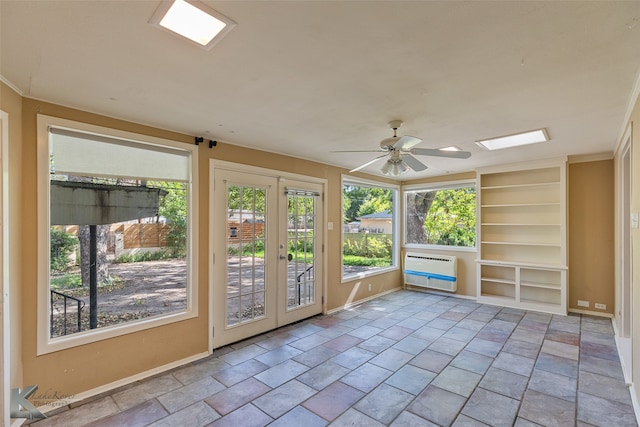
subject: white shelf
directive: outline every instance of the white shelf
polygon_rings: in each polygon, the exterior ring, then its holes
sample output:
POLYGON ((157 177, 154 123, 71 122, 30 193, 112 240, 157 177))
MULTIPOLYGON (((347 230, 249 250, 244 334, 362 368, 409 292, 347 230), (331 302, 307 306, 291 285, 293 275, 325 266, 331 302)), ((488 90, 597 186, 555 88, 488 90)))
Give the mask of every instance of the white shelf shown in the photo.
POLYGON ((516 207, 521 207, 544 206, 560 206, 560 202, 543 202, 539 203, 514 203, 508 204, 510 203, 500 204, 485 204, 481 205, 481 208, 493 208, 516 207))
POLYGON ((486 277, 482 277, 481 280, 484 281, 488 282, 501 283, 506 284, 515 285, 515 281, 511 280, 504 279, 498 278, 486 277))
POLYGON ((499 222, 501 223, 493 222, 489 222, 485 223, 481 223, 480 226, 495 227, 552 227, 561 227, 561 224, 553 223, 521 223, 499 222))
POLYGON ((551 181, 549 182, 545 182, 525 184, 505 185, 489 186, 485 186, 481 187, 481 191, 488 190, 501 189, 524 188, 532 188, 544 186, 557 186, 559 182, 555 181, 551 181))
POLYGON ((511 242, 491 241, 482 241, 481 244, 502 245, 525 246, 541 246, 556 247, 560 247, 561 245, 557 243, 544 243, 522 242, 511 242))
POLYGON ((548 165, 532 169, 479 172, 480 192, 479 233, 478 288, 477 295, 480 302, 561 314, 566 314, 566 188, 565 179, 566 167, 564 162, 558 162, 556 166, 548 165))

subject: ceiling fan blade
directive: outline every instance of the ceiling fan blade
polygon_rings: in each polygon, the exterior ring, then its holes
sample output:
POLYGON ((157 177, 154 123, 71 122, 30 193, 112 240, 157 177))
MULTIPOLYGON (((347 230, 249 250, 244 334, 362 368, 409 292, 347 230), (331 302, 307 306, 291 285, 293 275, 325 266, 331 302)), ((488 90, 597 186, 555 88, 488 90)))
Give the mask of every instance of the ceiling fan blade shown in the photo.
POLYGON ((419 138, 407 135, 404 136, 400 137, 400 139, 395 143, 393 147, 396 149, 408 151, 409 150, 414 146, 423 141, 419 138))
POLYGON ((329 152, 336 153, 344 153, 355 152, 353 153, 360 152, 374 152, 372 153, 379 152, 386 152, 386 150, 382 150, 378 149, 379 150, 333 150, 329 152))
POLYGON ((355 172, 364 168, 372 164, 382 157, 386 157, 387 155, 386 153, 373 159, 349 171, 350 173, 355 172))
POLYGON ((410 154, 419 155, 423 155, 439 157, 457 158, 462 159, 466 159, 470 157, 472 153, 465 151, 447 151, 438 149, 418 148, 414 148, 410 150, 410 154))
POLYGON ((419 171, 426 170, 427 166, 411 155, 410 154, 406 154, 402 156, 402 160, 412 169, 417 172, 419 171))

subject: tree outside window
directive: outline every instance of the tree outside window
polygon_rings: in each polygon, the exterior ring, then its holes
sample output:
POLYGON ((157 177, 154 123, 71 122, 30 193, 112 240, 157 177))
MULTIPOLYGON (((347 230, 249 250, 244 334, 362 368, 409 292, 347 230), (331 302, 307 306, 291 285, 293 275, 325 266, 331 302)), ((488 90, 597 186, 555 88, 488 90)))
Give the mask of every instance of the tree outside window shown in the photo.
POLYGON ((474 185, 465 184, 458 186, 440 189, 428 188, 405 191, 405 216, 406 220, 405 235, 405 243, 415 245, 436 245, 452 247, 475 247, 476 241, 476 190, 474 185))

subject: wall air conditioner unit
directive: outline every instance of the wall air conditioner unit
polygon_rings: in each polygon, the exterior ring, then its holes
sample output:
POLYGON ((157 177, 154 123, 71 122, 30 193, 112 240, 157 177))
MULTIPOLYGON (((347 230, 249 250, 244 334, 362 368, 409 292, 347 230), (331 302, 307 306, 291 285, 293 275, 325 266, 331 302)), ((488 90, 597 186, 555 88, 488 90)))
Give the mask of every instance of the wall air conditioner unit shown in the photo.
POLYGON ((453 292, 457 291, 457 258, 453 256, 437 255, 408 252, 405 254, 404 267, 404 278, 405 284, 444 291, 453 292))

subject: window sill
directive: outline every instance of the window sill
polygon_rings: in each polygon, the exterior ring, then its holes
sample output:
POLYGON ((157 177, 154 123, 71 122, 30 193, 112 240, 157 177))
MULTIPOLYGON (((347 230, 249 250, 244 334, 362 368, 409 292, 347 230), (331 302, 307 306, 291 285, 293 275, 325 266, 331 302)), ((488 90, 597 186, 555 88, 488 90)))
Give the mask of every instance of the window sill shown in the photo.
POLYGON ((379 269, 360 272, 347 275, 341 277, 341 282, 342 284, 358 280, 361 280, 365 278, 377 275, 384 274, 400 270, 399 266, 391 266, 389 267, 379 268, 379 269))
POLYGON ((404 244, 403 249, 415 250, 413 249, 426 250, 451 251, 454 252, 470 252, 474 253, 477 252, 477 248, 475 247, 449 246, 437 245, 410 244, 404 244))

